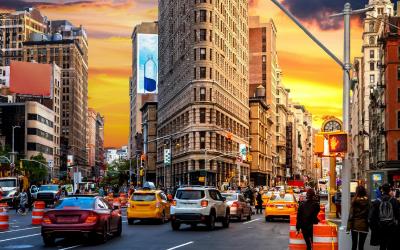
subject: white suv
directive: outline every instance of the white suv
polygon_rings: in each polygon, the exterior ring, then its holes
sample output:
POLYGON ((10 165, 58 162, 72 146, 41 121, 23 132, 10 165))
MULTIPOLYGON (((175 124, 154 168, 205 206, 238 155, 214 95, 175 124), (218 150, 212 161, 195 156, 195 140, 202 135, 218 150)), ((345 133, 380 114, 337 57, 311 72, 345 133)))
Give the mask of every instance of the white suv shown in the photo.
POLYGON ((189 187, 179 188, 176 193, 170 210, 171 218, 171 225, 173 230, 179 230, 181 224, 188 224, 194 227, 198 224, 205 224, 209 230, 214 230, 216 221, 222 222, 222 226, 225 228, 229 228, 230 218, 230 211, 225 199, 216 188, 212 187, 196 186, 189 187))

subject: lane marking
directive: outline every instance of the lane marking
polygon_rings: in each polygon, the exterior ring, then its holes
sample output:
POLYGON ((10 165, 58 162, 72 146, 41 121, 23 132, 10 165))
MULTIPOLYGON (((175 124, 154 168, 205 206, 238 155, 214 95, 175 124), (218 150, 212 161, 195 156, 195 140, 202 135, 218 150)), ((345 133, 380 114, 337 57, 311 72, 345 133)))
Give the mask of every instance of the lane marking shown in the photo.
POLYGON ((29 228, 25 228, 12 230, 1 232, 0 233, 1 234, 7 233, 21 231, 34 229, 39 228, 41 227, 31 227, 29 228))
POLYGON ((260 218, 256 218, 258 219, 254 219, 243 223, 241 224, 246 224, 254 222, 260 220, 260 218))
POLYGON ((186 243, 170 248, 169 248, 166 250, 171 250, 179 248, 185 246, 195 243, 192 241, 191 241, 186 243))
POLYGON ((18 237, 17 237, 6 239, 0 240, 0 242, 10 241, 12 240, 31 237, 37 236, 42 234, 38 233, 36 234, 27 235, 18 237))
POLYGON ((58 249, 61 250, 66 250, 76 248, 81 246, 83 245, 77 245, 69 247, 58 249))
POLYGON ((122 223, 127 223, 127 221, 122 221, 122 223))

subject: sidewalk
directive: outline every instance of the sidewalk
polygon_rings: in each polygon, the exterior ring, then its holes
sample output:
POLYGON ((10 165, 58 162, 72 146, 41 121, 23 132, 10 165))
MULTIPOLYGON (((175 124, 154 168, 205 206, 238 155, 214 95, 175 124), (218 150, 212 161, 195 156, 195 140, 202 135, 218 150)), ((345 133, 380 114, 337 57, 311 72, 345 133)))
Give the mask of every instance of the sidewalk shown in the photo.
MULTIPOLYGON (((371 246, 370 245, 370 232, 367 237, 367 239, 364 246, 365 246, 364 249, 367 250, 379 250, 379 247, 371 246)), ((335 216, 335 218, 331 218, 329 217, 329 213, 326 213, 326 219, 331 222, 336 224, 339 228, 341 225, 341 220, 336 218, 335 216)))

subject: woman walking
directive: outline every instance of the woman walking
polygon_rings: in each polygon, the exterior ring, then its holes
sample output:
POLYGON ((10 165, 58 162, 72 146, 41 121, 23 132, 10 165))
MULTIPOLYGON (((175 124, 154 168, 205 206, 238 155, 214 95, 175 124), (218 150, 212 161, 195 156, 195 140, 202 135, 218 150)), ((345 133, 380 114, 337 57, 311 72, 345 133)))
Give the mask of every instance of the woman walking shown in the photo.
POLYGON ((306 196, 306 201, 300 204, 297 214, 297 222, 296 226, 297 234, 302 233, 307 246, 307 250, 312 250, 313 232, 313 225, 318 223, 319 221, 317 216, 320 210, 320 204, 316 201, 316 197, 314 189, 308 189, 306 196))
POLYGON ((261 191, 259 191, 257 192, 256 201, 256 214, 260 213, 261 215, 262 213, 262 203, 263 203, 261 191))
POLYGON ((351 232, 352 242, 352 250, 364 250, 364 244, 366 240, 369 229, 368 221, 369 209, 369 201, 365 187, 359 185, 356 190, 356 194, 352 201, 348 220, 347 231, 348 233, 351 232))

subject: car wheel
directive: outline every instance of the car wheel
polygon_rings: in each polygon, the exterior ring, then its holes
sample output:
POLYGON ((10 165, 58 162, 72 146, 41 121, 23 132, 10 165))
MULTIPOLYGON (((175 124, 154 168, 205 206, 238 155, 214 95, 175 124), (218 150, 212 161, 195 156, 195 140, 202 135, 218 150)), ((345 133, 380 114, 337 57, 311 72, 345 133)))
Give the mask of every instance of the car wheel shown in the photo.
POLYGON ((271 220, 269 217, 265 217, 265 221, 268 222, 272 221, 271 220))
POLYGON ((164 224, 166 222, 166 218, 165 211, 163 211, 160 221, 160 224, 164 224))
POLYGON ((250 209, 248 216, 247 217, 247 221, 250 221, 252 216, 252 212, 250 209))
POLYGON ((55 244, 55 238, 51 236, 43 236, 43 242, 45 246, 54 246, 55 244))
POLYGON ((134 219, 132 218, 128 218, 128 225, 134 225, 134 219))
POLYGON ((238 217, 238 221, 241 222, 243 221, 243 210, 238 217))
POLYGON ((211 231, 215 229, 215 215, 213 214, 212 213, 209 217, 207 224, 208 231, 209 230, 211 231))
MULTIPOLYGON (((226 215, 222 222, 223 228, 228 228, 230 224, 230 215, 228 211, 226 211, 226 215)), ((242 215, 241 216, 242 218, 242 215)))
POLYGON ((193 230, 194 229, 197 227, 197 224, 190 224, 190 226, 193 230))
POLYGON ((118 228, 115 234, 113 234, 117 237, 120 237, 122 233, 122 220, 121 218, 118 224, 118 228))
POLYGON ((175 221, 171 221, 171 225, 173 230, 176 231, 178 231, 180 228, 180 223, 175 221))
POLYGON ((107 242, 108 238, 108 234, 107 227, 105 224, 103 227, 102 234, 98 236, 98 239, 99 243, 103 243, 107 242))

